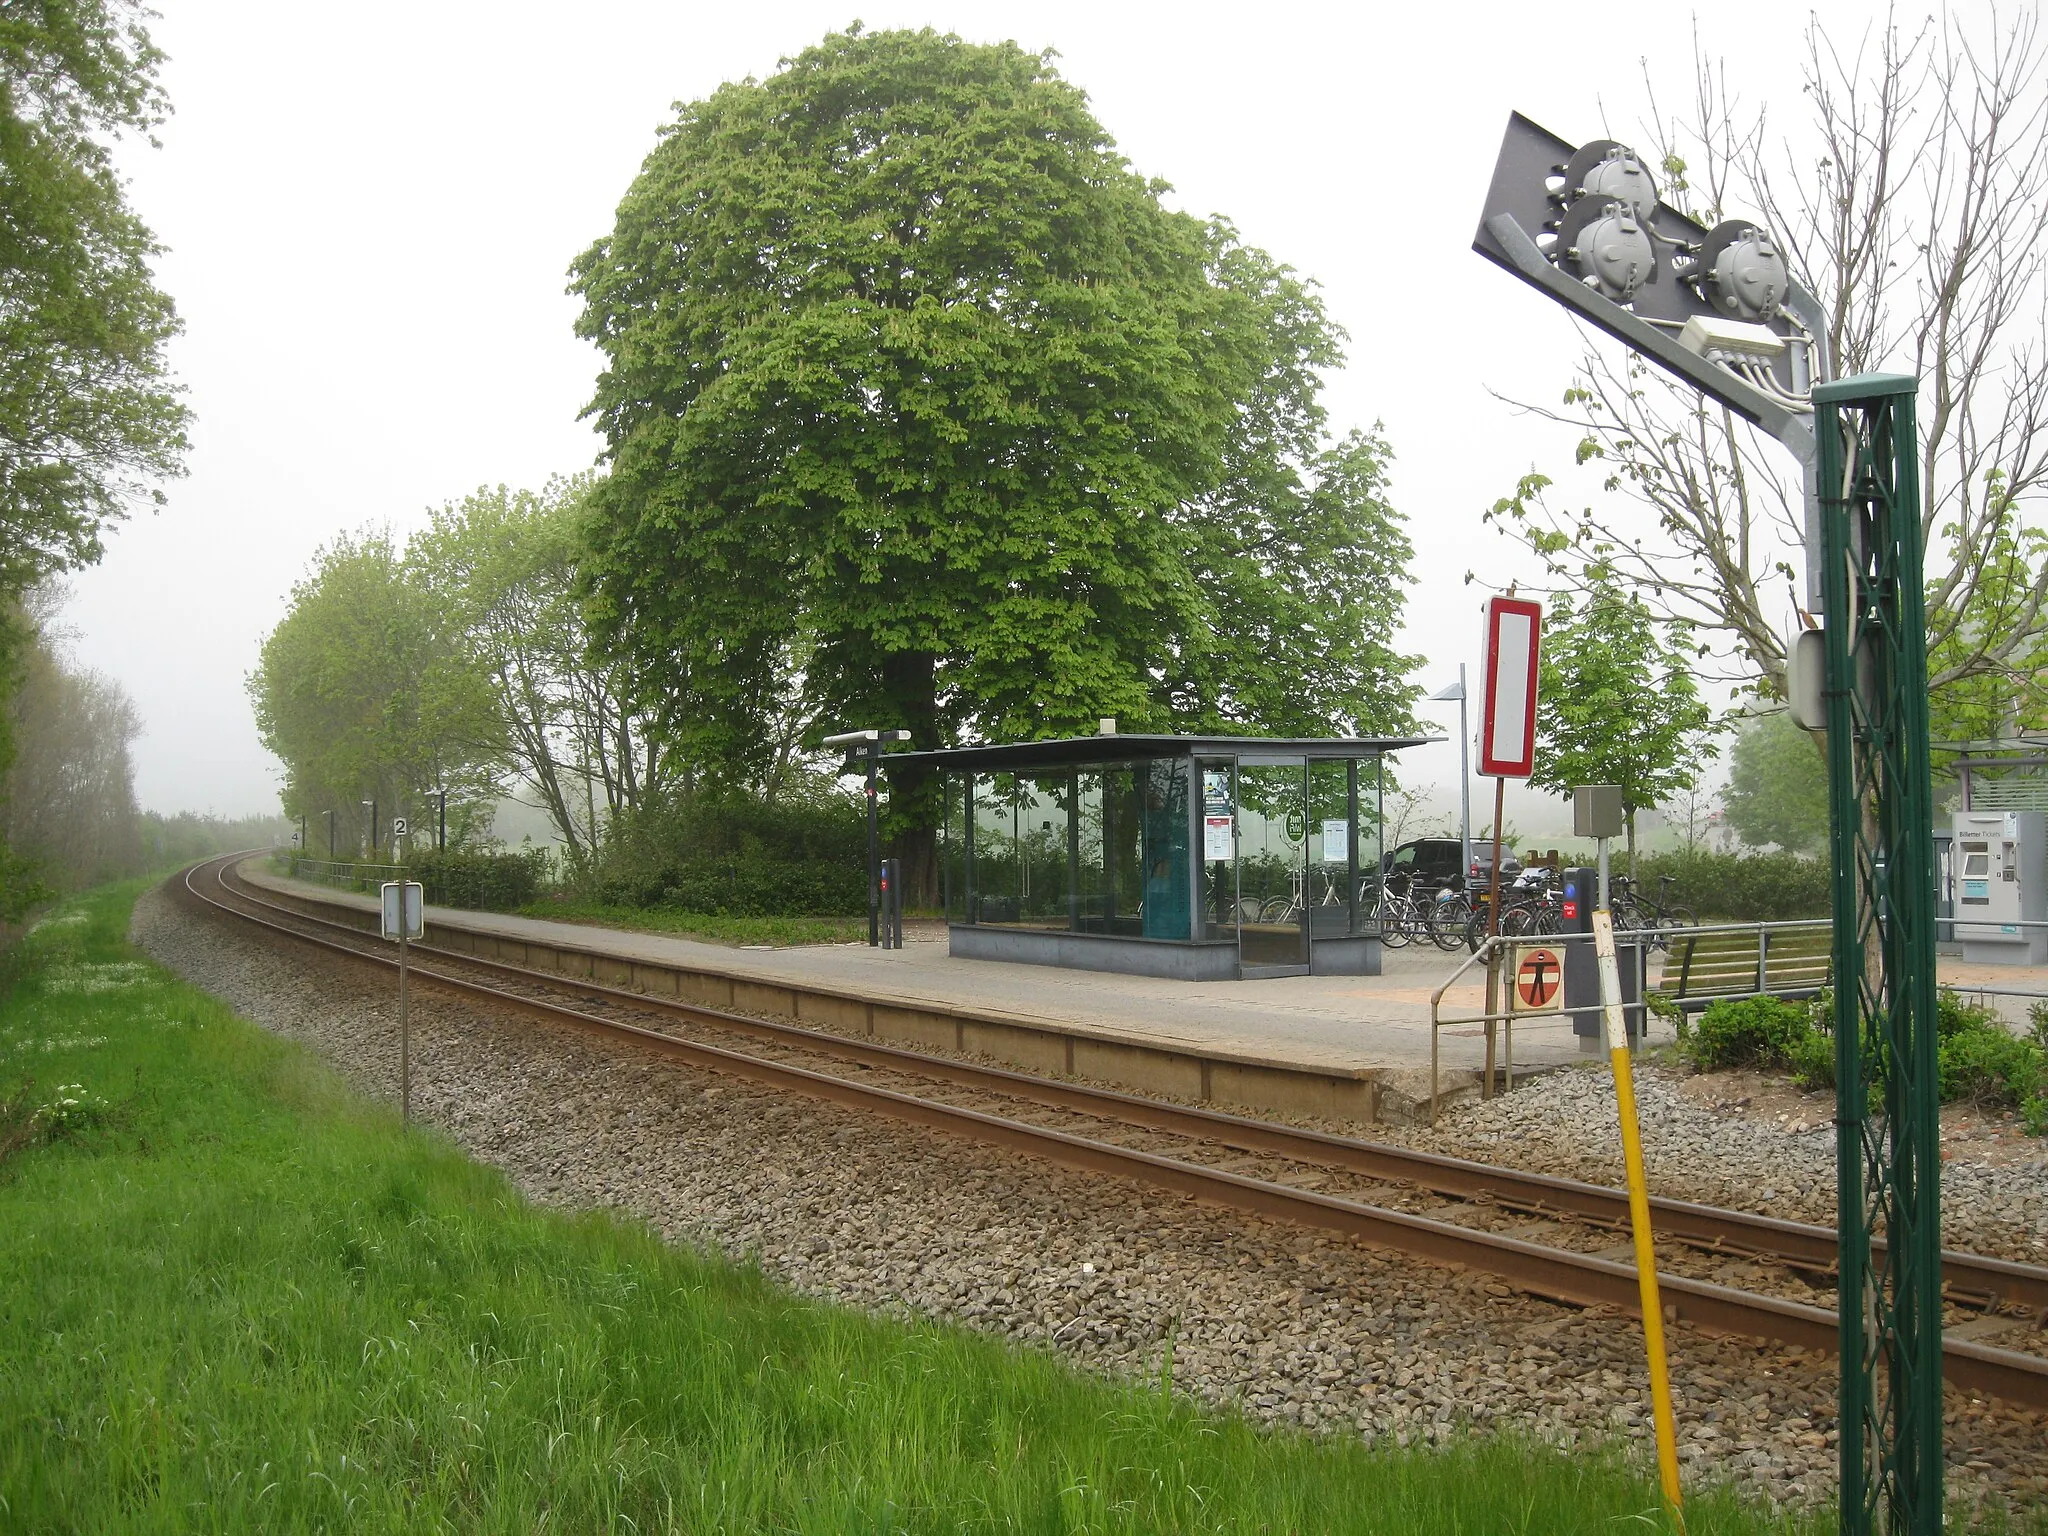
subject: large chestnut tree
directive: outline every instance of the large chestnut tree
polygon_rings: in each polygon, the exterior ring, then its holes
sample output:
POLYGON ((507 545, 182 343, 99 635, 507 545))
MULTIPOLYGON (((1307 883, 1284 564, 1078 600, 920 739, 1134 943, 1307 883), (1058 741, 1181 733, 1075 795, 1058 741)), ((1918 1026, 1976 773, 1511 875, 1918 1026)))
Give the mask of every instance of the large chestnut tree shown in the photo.
MULTIPOLYGON (((624 657, 709 774, 750 783, 778 735, 772 716, 799 699, 814 728, 908 727, 917 746, 1068 734, 1115 715, 1126 729, 1337 731, 1405 728, 1413 691, 1389 642, 1399 622, 1409 545, 1385 494, 1387 447, 1375 433, 1330 440, 1318 392, 1342 341, 1311 285, 1216 221, 1169 210, 1163 184, 1134 172, 1048 56, 926 32, 855 32, 680 109, 618 208, 615 228, 574 263, 581 326, 605 359, 591 409, 607 442, 608 472, 593 491, 584 573, 600 638, 624 657)), ((894 800, 913 834, 937 810, 930 786, 897 778, 894 800)))

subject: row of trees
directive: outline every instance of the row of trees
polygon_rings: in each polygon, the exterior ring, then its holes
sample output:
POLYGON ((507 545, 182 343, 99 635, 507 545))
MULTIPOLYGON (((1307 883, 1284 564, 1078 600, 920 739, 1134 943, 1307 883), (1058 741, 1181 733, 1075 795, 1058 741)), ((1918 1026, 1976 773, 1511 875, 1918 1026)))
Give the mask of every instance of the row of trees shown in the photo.
POLYGON ((110 151, 121 135, 147 135, 168 109, 155 78, 160 59, 142 24, 148 12, 133 0, 39 0, 36 4, 0 6, 0 511, 0 853, 0 919, 15 920, 48 889, 131 869, 141 859, 127 758, 137 724, 131 704, 109 680, 64 666, 48 628, 55 576, 98 560, 105 531, 138 500, 162 500, 158 482, 181 471, 188 414, 166 370, 165 347, 179 328, 174 306, 152 279, 155 238, 128 206, 110 151))
POLYGON ((428 527, 403 544, 377 529, 342 536, 320 550, 307 577, 293 591, 287 616, 269 635, 248 685, 262 739, 287 767, 287 812, 313 822, 333 818, 351 851, 383 836, 366 821, 365 802, 374 802, 381 817, 424 813, 447 793, 452 837, 461 842, 489 829, 490 807, 513 780, 533 795, 573 858, 586 856, 616 816, 677 786, 683 776, 669 736, 627 701, 619 665, 605 660, 591 643, 574 577, 588 480, 554 480, 539 493, 486 488, 434 515, 428 527))
MULTIPOLYGON (((605 358, 592 411, 606 439, 606 472, 532 496, 492 491, 446 511, 405 547, 368 532, 323 550, 249 683, 265 740, 286 764, 291 809, 353 818, 362 799, 400 806, 443 784, 477 796, 516 776, 574 850, 590 848, 619 812, 671 793, 787 795, 830 729, 906 727, 917 747, 1088 731, 1105 715, 1132 729, 1338 733, 1410 730, 1409 659, 1394 653, 1411 547, 1385 492, 1390 448, 1376 431, 1333 436, 1319 396, 1345 340, 1311 284, 1228 227, 1168 210, 1162 184, 1135 173, 1048 56, 924 32, 852 31, 680 110, 620 205, 614 229, 574 264, 581 330, 605 358)), ((928 882, 939 797, 930 777, 899 769, 890 780, 895 836, 928 882)))

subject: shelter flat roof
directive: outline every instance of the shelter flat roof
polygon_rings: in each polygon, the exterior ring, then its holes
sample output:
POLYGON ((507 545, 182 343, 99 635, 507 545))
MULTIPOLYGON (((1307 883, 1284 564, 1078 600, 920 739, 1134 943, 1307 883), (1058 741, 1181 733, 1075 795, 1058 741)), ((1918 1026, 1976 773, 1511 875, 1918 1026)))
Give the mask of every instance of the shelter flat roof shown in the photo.
POLYGON ((1114 762, 1138 758, 1170 758, 1192 754, 1206 756, 1298 756, 1329 759, 1375 756, 1444 739, 1440 737, 1291 738, 1115 734, 1004 744, 996 744, 889 754, 884 761, 918 760, 939 767, 993 771, 1114 762))

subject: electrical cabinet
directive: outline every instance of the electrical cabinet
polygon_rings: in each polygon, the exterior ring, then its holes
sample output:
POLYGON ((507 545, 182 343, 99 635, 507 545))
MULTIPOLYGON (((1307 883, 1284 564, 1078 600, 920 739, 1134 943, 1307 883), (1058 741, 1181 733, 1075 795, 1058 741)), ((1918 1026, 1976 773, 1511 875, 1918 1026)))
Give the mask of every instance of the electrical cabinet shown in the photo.
POLYGON ((1955 933, 1967 962, 2020 965, 2048 963, 2048 929, 2026 926, 2048 920, 2048 817, 2039 811, 1956 812, 1950 854, 1955 907, 1955 933))

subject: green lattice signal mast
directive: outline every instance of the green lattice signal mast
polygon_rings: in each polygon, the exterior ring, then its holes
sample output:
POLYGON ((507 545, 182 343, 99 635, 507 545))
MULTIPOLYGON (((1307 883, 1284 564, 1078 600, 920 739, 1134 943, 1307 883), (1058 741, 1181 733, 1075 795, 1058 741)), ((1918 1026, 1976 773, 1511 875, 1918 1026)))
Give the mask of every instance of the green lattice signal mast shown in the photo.
POLYGON ((1814 390, 1820 495, 1833 889, 1841 1344, 1840 1457, 1843 1530, 1941 1531, 1943 1434, 1934 867, 1915 378, 1871 373, 1822 384, 1814 390), (1876 1259, 1870 1238, 1880 1231, 1887 1241, 1876 1259))
POLYGON ((1837 1068, 1841 1531, 1852 1536, 1882 1531, 1934 1536, 1942 1526, 1942 1366, 1932 809, 1914 378, 1873 374, 1828 382, 1823 311, 1792 279, 1777 240, 1757 222, 1732 218, 1708 230, 1658 201, 1650 171, 1630 148, 1606 139, 1575 147, 1517 114, 1511 116, 1473 248, 1779 439, 1801 464, 1807 490, 1807 607, 1822 614, 1832 836, 1837 1068))

